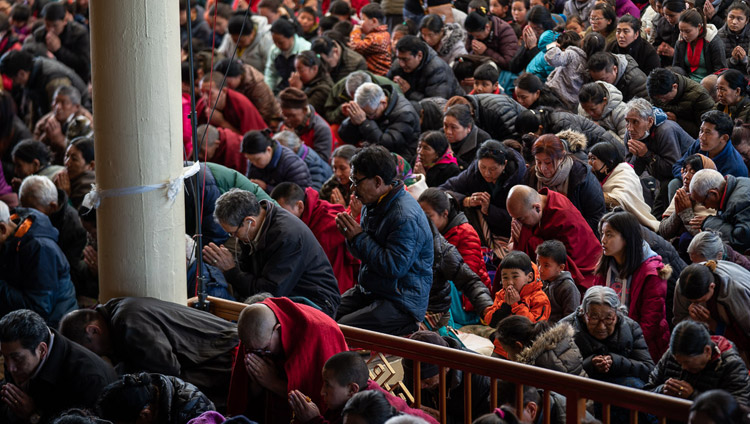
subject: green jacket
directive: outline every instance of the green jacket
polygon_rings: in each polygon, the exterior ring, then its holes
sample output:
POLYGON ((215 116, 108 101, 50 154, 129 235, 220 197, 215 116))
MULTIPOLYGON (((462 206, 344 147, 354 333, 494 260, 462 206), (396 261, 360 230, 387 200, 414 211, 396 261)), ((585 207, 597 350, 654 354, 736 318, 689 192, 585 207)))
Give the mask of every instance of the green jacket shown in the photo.
MULTIPOLYGON (((322 111, 319 111, 330 124, 341 124, 346 117, 341 113, 341 105, 352 100, 346 91, 346 78, 344 78, 334 84, 329 94, 322 111)), ((362 71, 371 76, 373 82, 382 87, 388 86, 392 88, 395 93, 403 94, 397 84, 391 80, 385 77, 373 74, 368 71, 362 71)))

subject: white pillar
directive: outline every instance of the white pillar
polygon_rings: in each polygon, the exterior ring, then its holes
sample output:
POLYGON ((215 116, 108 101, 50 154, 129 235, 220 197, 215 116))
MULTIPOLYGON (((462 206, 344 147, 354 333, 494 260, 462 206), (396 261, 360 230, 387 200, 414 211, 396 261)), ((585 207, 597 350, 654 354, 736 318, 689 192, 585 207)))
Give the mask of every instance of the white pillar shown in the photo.
MULTIPOLYGON (((96 180, 100 190, 158 184, 180 175, 182 170, 182 137, 180 44, 178 0, 92 0, 90 8, 92 69, 96 162, 96 180)), ((148 193, 104 198, 97 212, 100 297, 101 302, 120 296, 148 296, 184 304, 186 300, 186 269, 184 231, 184 197, 182 191, 173 205, 168 201, 163 189, 148 193)))

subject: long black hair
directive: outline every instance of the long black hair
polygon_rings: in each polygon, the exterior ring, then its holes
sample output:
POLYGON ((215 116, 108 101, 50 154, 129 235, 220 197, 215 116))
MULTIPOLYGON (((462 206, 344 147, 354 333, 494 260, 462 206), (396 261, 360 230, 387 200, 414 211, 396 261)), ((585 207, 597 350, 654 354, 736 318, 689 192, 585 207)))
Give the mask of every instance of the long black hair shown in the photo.
MULTIPOLYGON (((625 242, 624 263, 622 266, 618 266, 620 278, 628 278, 636 271, 643 261, 644 257, 643 248, 643 231, 641 225, 635 216, 628 212, 612 212, 604 215, 601 219, 598 227, 599 233, 603 235, 603 224, 608 224, 613 230, 618 232, 625 242)), ((602 277, 606 277, 611 264, 615 260, 613 257, 602 255, 594 273, 602 277)))
POLYGON ((448 212, 448 223, 461 212, 457 201, 452 195, 436 187, 431 187, 422 192, 418 200, 419 203, 427 203, 439 216, 447 210, 448 212))

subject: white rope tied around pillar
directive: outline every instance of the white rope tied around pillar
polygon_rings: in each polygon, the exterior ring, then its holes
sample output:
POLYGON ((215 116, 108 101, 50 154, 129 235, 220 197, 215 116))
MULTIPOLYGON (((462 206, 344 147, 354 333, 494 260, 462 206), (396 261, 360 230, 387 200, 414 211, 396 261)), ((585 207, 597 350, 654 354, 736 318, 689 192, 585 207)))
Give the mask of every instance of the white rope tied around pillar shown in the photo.
POLYGON ((92 189, 84 198, 82 205, 90 209, 97 209, 100 205, 102 200, 108 197, 116 197, 144 193, 164 188, 166 191, 166 196, 172 204, 183 187, 184 180, 196 174, 200 169, 200 163, 196 162, 188 167, 184 167, 181 175, 164 183, 140 186, 101 190, 97 188, 96 184, 92 184, 92 189))

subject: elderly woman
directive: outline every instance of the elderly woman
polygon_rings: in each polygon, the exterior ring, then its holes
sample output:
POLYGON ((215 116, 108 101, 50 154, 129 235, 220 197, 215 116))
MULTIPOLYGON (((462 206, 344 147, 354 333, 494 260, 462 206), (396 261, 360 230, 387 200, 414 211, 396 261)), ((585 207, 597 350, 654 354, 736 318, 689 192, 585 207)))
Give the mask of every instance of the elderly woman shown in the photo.
POLYGON ((532 146, 531 152, 535 161, 533 166, 529 167, 524 178, 525 184, 538 190, 546 187, 559 193, 566 195, 571 202, 581 213, 594 232, 598 236, 598 222, 606 210, 601 186, 587 165, 567 152, 560 138, 552 134, 545 134, 537 139, 532 146))
POLYGON ((677 325, 672 334, 669 350, 662 357, 649 377, 649 381, 644 388, 652 392, 690 400, 709 390, 720 389, 727 391, 742 405, 747 406, 750 395, 750 380, 747 369, 737 351, 728 340, 720 336, 711 337, 704 324, 693 321, 685 321, 677 325))
POLYGON ((750 98, 748 98, 748 92, 747 81, 743 73, 735 69, 730 69, 721 73, 718 78, 716 88, 717 100, 716 109, 728 114, 734 120, 741 119, 743 123, 750 122, 750 98))
POLYGON ((639 324, 627 316, 627 312, 615 291, 609 287, 593 286, 587 290, 577 311, 560 321, 569 324, 577 331, 574 338, 583 358, 583 367, 589 377, 600 380, 637 388, 642 388, 654 366, 643 333, 639 324))
POLYGON ((331 161, 331 166, 333 170, 333 174, 323 185, 320 191, 320 198, 327 201, 347 207, 350 201, 350 192, 351 184, 349 179, 351 174, 351 169, 350 162, 352 158, 356 153, 358 149, 352 145, 343 145, 333 150, 331 161))
POLYGON ((658 233, 666 239, 671 239, 687 232, 692 236, 700 232, 700 227, 690 223, 697 217, 703 217, 716 214, 715 210, 706 208, 701 204, 695 204, 691 201, 689 191, 690 183, 694 174, 703 169, 717 169, 712 160, 706 156, 699 154, 695 154, 688 157, 685 161, 681 169, 683 185, 674 195, 669 205, 662 215, 662 220, 659 225, 658 233))
POLYGON ((750 304, 750 272, 733 262, 709 260, 708 262, 689 265, 680 275, 674 306, 674 319, 676 323, 690 319, 706 324, 713 334, 723 336, 734 342, 738 351, 746 358, 750 351, 750 314, 747 309, 750 304))
POLYGON ((441 189, 450 191, 462 207, 469 221, 483 240, 482 246, 491 246, 496 249, 502 245, 504 240, 510 236, 510 228, 511 218, 506 208, 506 200, 509 190, 515 185, 520 183, 525 170, 525 163, 520 153, 507 147, 495 140, 488 140, 481 145, 476 154, 476 158, 467 169, 440 186, 441 189))
POLYGON ((636 216, 641 224, 654 231, 658 230, 659 222, 650 214, 650 208, 646 203, 643 197, 643 190, 640 180, 629 163, 625 162, 623 157, 617 148, 607 143, 599 143, 591 148, 588 155, 588 162, 594 174, 601 183, 606 206, 609 210, 620 207, 636 216))
POLYGON ((687 249, 690 258, 692 263, 696 263, 705 262, 711 260, 717 261, 722 260, 733 262, 750 271, 750 258, 737 252, 721 239, 720 233, 714 230, 707 230, 699 233, 692 239, 687 249))

